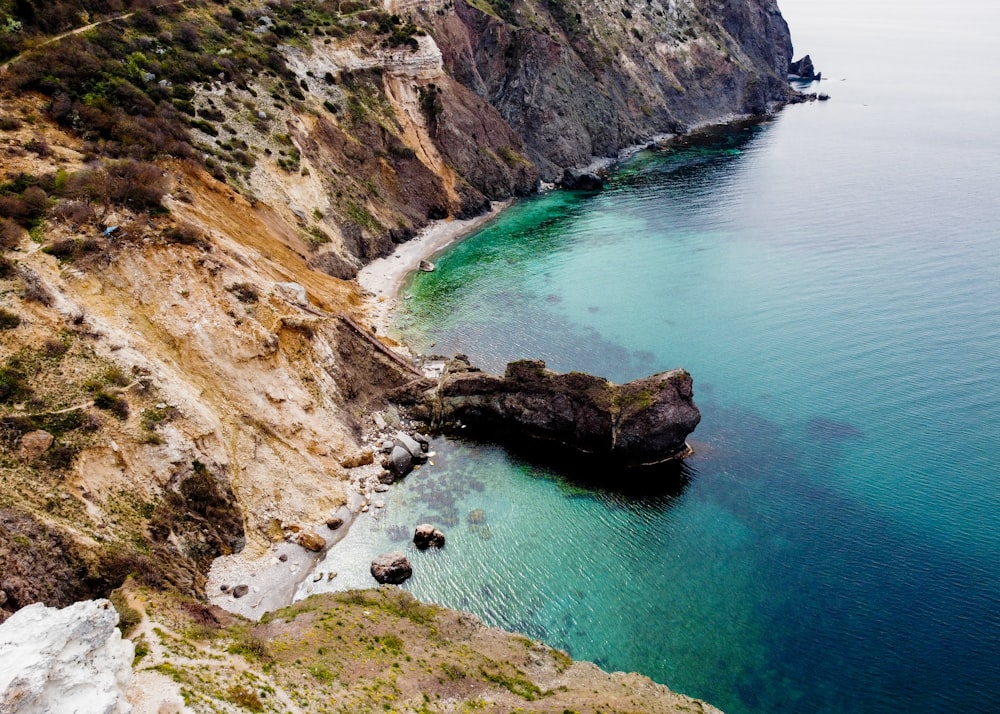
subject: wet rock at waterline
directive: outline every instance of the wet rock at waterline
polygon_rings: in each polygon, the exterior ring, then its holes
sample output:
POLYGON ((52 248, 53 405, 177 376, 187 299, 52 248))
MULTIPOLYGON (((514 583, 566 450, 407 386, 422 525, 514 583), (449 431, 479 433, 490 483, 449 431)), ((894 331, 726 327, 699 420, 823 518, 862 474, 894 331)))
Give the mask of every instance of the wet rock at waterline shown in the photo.
POLYGON ((417 525, 414 535, 413 541, 416 547, 421 550, 425 550, 432 547, 437 548, 443 548, 445 544, 445 536, 443 532, 434 528, 432 524, 424 524, 417 525))
POLYGON ((420 443, 410 436, 403 432, 398 432, 395 437, 394 445, 405 449, 410 454, 412 458, 417 459, 423 458, 425 452, 420 443))
POLYGON ((381 584, 401 584, 412 576, 412 565, 402 552, 379 555, 371 564, 370 572, 374 579, 381 584))
POLYGON ((584 191, 598 191, 602 189, 604 184, 603 179, 595 173, 583 170, 572 168, 565 168, 560 184, 564 189, 584 191))
POLYGON ((699 411, 693 400, 693 382, 690 373, 680 369, 664 372, 619 386, 601 377, 580 373, 559 374, 547 369, 543 360, 525 360, 509 363, 503 376, 487 374, 472 366, 462 355, 450 360, 440 378, 419 380, 392 394, 397 403, 410 407, 412 415, 439 428, 466 426, 493 439, 536 440, 600 458, 607 463, 620 466, 647 466, 686 456, 691 452, 685 440, 701 420, 699 411))
POLYGON ((817 73, 810 56, 808 54, 799 60, 790 62, 788 72, 789 78, 793 79, 812 80, 820 80, 822 77, 821 73, 817 73))
POLYGON ((391 450, 383 465, 388 473, 388 477, 379 477, 383 483, 390 483, 395 479, 401 478, 410 472, 415 464, 426 462, 429 443, 426 438, 421 435, 411 436, 401 431, 394 436, 391 450))
POLYGON ((406 475, 412 469, 413 463, 413 456, 408 450, 399 445, 395 445, 389 455, 385 467, 390 474, 396 478, 400 478, 406 475))

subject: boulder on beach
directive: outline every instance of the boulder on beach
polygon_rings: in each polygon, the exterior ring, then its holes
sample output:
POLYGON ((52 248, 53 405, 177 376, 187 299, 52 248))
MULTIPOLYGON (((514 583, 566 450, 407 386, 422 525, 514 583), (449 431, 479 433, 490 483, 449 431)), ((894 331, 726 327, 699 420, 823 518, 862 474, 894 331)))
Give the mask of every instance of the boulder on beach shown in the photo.
POLYGON ((412 567, 409 561, 401 551, 378 556, 371 564, 370 571, 374 579, 381 584, 401 584, 412 576, 412 567))
POLYGON ((445 544, 445 536, 443 532, 434 528, 432 524, 425 523, 417 526, 414 534, 413 541, 417 548, 421 550, 425 550, 432 547, 437 548, 442 548, 445 544))
POLYGON ((407 474, 413 468, 413 457, 410 451, 398 444, 393 447, 388 458, 386 465, 387 470, 396 478, 401 478, 407 474))
POLYGON ((374 463, 374 451, 370 448, 366 448, 354 453, 346 456, 341 459, 340 464, 343 468, 348 469, 356 468, 374 463))
POLYGON ((344 519, 338 516, 333 516, 328 518, 326 522, 326 526, 331 530, 337 530, 342 527, 344 523, 344 519))
POLYGON ((326 546, 326 540, 314 531, 305 531, 297 535, 296 541, 300 546, 311 552, 321 552, 326 546))

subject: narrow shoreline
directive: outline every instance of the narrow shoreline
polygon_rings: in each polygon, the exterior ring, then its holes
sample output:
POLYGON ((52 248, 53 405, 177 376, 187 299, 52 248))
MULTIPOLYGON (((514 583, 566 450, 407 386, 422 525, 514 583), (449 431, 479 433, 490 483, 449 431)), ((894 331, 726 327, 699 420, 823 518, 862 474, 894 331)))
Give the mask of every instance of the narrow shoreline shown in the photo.
POLYGON ((418 233, 416 237, 397 246, 392 254, 375 260, 364 266, 356 276, 357 282, 365 292, 369 320, 379 334, 385 334, 391 326, 393 314, 398 304, 399 293, 407 277, 418 270, 422 261, 429 260, 498 217, 503 210, 513 204, 514 198, 503 201, 493 202, 489 212, 470 219, 445 219, 432 222, 418 233))

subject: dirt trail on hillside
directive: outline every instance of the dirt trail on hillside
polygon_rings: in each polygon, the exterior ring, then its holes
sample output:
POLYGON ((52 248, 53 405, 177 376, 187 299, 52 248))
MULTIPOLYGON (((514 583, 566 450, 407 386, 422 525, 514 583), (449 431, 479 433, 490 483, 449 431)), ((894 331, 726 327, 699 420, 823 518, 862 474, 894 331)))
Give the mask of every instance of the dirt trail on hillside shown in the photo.
MULTIPOLYGON (((21 60, 28 54, 36 50, 64 39, 68 37, 86 32, 102 25, 123 19, 127 19, 133 16, 136 11, 131 11, 70 30, 49 38, 35 45, 0 65, 0 74, 6 73, 9 67, 13 64, 21 60)), ((165 7, 184 4, 185 0, 175 0, 174 2, 170 2, 150 8, 150 10, 154 10, 165 7)))

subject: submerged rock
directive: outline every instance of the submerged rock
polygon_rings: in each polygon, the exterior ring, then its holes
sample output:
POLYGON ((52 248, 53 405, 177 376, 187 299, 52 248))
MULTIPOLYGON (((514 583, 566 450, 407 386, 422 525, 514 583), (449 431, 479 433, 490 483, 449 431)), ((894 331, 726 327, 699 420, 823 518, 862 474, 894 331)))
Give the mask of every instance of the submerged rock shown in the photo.
POLYGON ((402 552, 379 555, 371 564, 370 572, 374 579, 381 584, 400 584, 412 576, 412 566, 408 560, 402 552))

